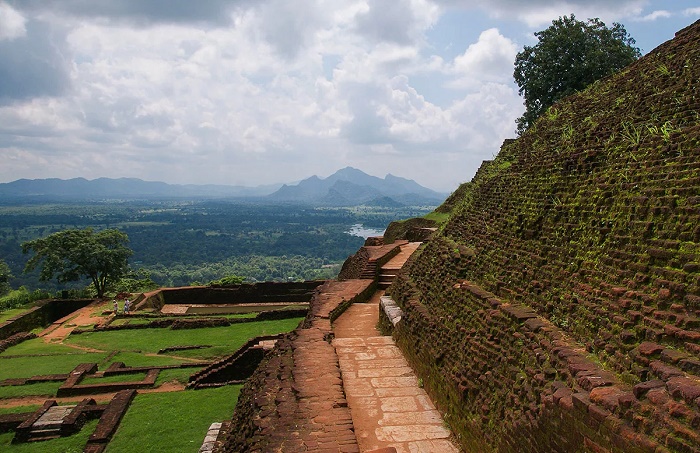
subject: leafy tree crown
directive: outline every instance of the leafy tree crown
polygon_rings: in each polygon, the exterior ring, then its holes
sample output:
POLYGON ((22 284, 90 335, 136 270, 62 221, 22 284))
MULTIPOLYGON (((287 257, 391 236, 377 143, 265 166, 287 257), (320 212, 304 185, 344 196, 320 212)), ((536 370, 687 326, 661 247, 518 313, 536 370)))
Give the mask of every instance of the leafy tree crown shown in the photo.
POLYGON ((553 21, 551 26, 544 30, 534 33, 539 42, 534 46, 525 46, 523 50, 517 54, 515 62, 514 78, 519 87, 519 93, 524 97, 525 113, 517 120, 518 132, 522 134, 546 109, 560 99, 582 90, 595 81, 610 75, 629 65, 641 56, 640 48, 634 47, 635 41, 627 32, 622 24, 614 23, 610 29, 598 18, 590 19, 586 22, 578 21, 573 14, 553 21))
POLYGON ((0 260, 0 297, 10 291, 11 287, 10 285, 10 281, 13 277, 10 269, 8 265, 2 260, 0 260))
POLYGON ((102 297, 108 283, 117 280, 128 271, 128 258, 134 253, 126 245, 128 238, 126 234, 118 230, 110 229, 95 232, 90 228, 80 230, 76 229, 61 231, 48 236, 23 243, 21 248, 25 254, 33 250, 34 254, 28 261, 25 268, 25 272, 30 271, 41 265, 40 280, 50 280, 55 277, 59 283, 79 280, 84 277, 89 278, 95 287, 98 297, 102 297))

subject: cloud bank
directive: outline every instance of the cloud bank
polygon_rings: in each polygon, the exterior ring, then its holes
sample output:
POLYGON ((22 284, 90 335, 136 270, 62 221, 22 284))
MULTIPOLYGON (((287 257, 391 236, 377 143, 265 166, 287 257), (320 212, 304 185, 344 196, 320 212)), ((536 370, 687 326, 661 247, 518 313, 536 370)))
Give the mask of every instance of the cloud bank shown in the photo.
MULTIPOLYGON (((327 175, 350 164, 378 176, 391 173, 414 179, 430 187, 448 192, 471 177, 481 161, 492 157, 504 139, 514 136, 514 120, 524 109, 512 80, 513 61, 533 24, 545 24, 559 15, 597 10, 612 17, 641 15, 647 2, 634 0, 615 3, 599 0, 552 2, 428 0, 311 0, 300 3, 281 0, 153 0, 108 0, 0 1, 0 121, 1 181, 20 178, 125 176, 179 183, 209 183, 254 185, 297 180, 313 174, 327 175), (478 37, 449 52, 443 18, 455 11, 474 11, 513 30, 466 21, 464 25, 478 37)), ((657 10, 646 17, 663 18, 663 11, 657 10)))

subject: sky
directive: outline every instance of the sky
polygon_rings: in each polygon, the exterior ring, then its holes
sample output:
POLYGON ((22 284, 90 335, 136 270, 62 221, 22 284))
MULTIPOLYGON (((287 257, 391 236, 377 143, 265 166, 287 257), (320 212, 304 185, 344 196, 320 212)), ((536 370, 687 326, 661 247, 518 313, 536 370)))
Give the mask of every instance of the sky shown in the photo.
POLYGON ((515 56, 526 45, 537 44, 534 32, 547 28, 557 17, 574 13, 580 21, 597 16, 607 24, 622 23, 644 54, 673 37, 675 32, 700 19, 700 0, 295 0, 0 0, 0 183, 19 179, 129 177, 179 184, 218 184, 252 186, 295 182, 313 175, 325 177, 348 165, 380 178, 388 173, 410 179, 437 191, 450 192, 471 179, 483 160, 495 157, 504 139, 515 137, 515 120, 525 110, 512 76, 515 56))

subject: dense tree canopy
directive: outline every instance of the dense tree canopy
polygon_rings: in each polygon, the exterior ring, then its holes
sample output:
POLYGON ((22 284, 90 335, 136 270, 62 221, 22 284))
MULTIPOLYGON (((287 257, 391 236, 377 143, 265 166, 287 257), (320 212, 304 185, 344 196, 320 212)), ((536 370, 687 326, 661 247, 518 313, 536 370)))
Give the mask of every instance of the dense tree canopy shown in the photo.
POLYGON ((11 288, 9 283, 12 276, 11 271, 8 265, 4 261, 0 260, 0 296, 8 292, 11 288))
POLYGON ((90 278, 97 292, 97 297, 102 297, 109 282, 117 280, 128 271, 128 258, 134 253, 125 245, 128 241, 128 236, 119 230, 111 229, 94 232, 91 228, 67 230, 51 234, 46 237, 22 243, 22 251, 26 253, 31 251, 35 253, 26 264, 25 273, 30 271, 41 265, 40 280, 50 280, 55 276, 59 283, 79 280, 83 277, 90 278))
POLYGON ((613 23, 613 27, 609 28, 599 19, 590 19, 586 22, 578 21, 573 14, 553 21, 548 29, 534 33, 540 42, 534 46, 525 46, 523 50, 516 55, 514 77, 519 87, 519 93, 524 97, 525 113, 517 121, 519 133, 523 133, 546 109, 560 99, 583 89, 595 81, 612 74, 632 63, 641 56, 640 50, 634 46, 635 41, 620 23, 613 23))

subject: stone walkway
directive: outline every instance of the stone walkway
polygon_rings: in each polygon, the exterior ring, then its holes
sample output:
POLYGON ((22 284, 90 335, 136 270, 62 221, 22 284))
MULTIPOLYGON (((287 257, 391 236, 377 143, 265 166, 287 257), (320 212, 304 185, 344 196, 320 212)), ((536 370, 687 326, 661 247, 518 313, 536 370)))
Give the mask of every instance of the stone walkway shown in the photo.
POLYGON ((365 452, 393 447, 397 453, 456 453, 460 451, 450 440, 451 433, 446 427, 441 417, 391 337, 380 335, 376 328, 379 310, 379 299, 384 291, 378 291, 368 303, 357 303, 348 308, 335 322, 333 326, 335 337, 333 341, 339 360, 346 395, 360 451, 365 452))
POLYGON ((385 264, 381 268, 382 272, 390 273, 395 274, 402 268, 408 259, 418 248, 421 244, 421 242, 411 242, 401 247, 400 252, 385 264))

